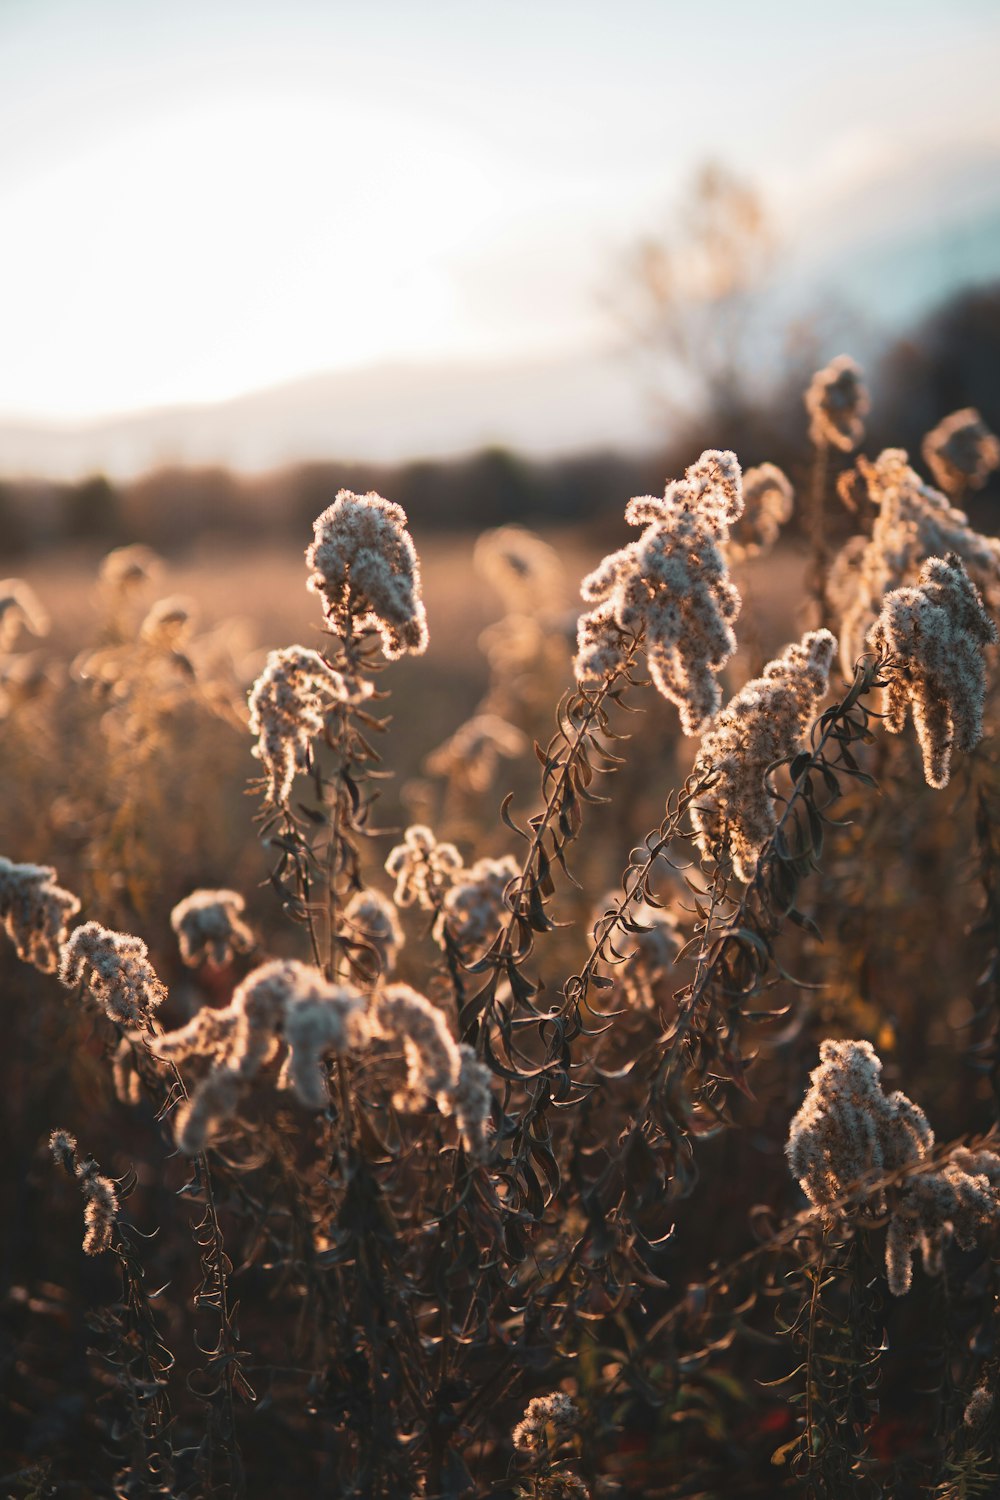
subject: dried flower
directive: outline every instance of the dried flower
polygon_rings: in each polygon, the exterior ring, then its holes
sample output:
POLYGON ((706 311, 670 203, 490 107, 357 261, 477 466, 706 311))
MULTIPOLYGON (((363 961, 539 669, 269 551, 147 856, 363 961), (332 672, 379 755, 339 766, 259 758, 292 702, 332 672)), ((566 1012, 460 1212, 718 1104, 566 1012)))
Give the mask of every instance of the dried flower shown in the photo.
POLYGON ((313 1109, 325 1108, 329 1101, 328 1087, 322 1061, 330 1053, 340 1056, 363 1045, 370 1035, 364 996, 349 984, 330 985, 320 981, 317 975, 308 990, 300 988, 288 1002, 284 1019, 284 1033, 289 1049, 287 1068, 288 1081, 302 1104, 313 1109))
POLYGON ((986 426, 978 411, 972 408, 965 408, 950 414, 923 438, 922 454, 937 484, 948 493, 961 496, 965 489, 978 490, 984 486, 992 472, 1000 466, 1000 441, 986 426))
POLYGON ((790 519, 794 504, 794 490, 786 475, 779 467, 770 462, 745 471, 742 478, 742 489, 744 504, 743 515, 732 528, 730 553, 734 557, 748 557, 770 550, 777 540, 782 526, 790 519))
POLYGON ((963 1417, 964 1425, 971 1430, 975 1430, 985 1426, 992 1416, 994 1409, 994 1395, 986 1384, 980 1384, 973 1391, 966 1406, 963 1417))
POLYGON ((837 642, 827 630, 805 634, 801 643, 789 645, 781 655, 767 666, 760 678, 751 680, 728 703, 715 724, 704 737, 693 771, 695 778, 714 773, 716 778, 699 796, 691 811, 700 846, 706 854, 727 840, 737 877, 748 882, 753 876, 758 857, 775 830, 774 801, 767 788, 764 775, 772 763, 793 754, 827 690, 830 670, 837 642))
POLYGON ((93 1256, 111 1248, 113 1229, 120 1207, 113 1181, 102 1174, 94 1160, 79 1161, 76 1137, 64 1130, 55 1130, 50 1134, 49 1147, 56 1162, 77 1179, 85 1201, 84 1214, 85 1231, 82 1248, 86 1254, 93 1256))
POLYGON ((298 645, 271 652, 264 669, 249 692, 250 729, 259 739, 252 752, 268 772, 268 800, 277 805, 286 805, 297 770, 307 770, 311 740, 323 730, 327 714, 336 706, 359 703, 372 694, 372 685, 361 678, 349 679, 332 667, 316 652, 298 645))
MULTIPOLYGON (((790 1167, 810 1201, 822 1208, 847 1197, 859 1179, 872 1172, 889 1174, 929 1159, 935 1137, 923 1111, 900 1091, 885 1096, 880 1081, 882 1064, 869 1042, 826 1040, 820 1046, 821 1065, 811 1073, 811 1087, 791 1124, 786 1150, 790 1167)), ((991 1152, 956 1148, 940 1169, 921 1172, 905 1178, 894 1191, 886 1240, 886 1270, 890 1293, 901 1296, 911 1287, 913 1254, 920 1247, 928 1274, 940 1272, 945 1244, 952 1234, 963 1248, 971 1248, 981 1227, 995 1221, 1000 1209, 1000 1158, 991 1152)), ((863 1222, 887 1211, 886 1193, 878 1188, 853 1209, 843 1204, 840 1211, 863 1222)))
POLYGON ((440 914, 434 928, 435 940, 443 944, 446 935, 456 946, 465 961, 471 962, 480 957, 496 936, 507 908, 504 897, 506 889, 521 873, 516 861, 512 856, 504 856, 498 859, 483 858, 467 869, 463 869, 445 894, 440 914))
POLYGON ((193 892, 174 907, 171 913, 171 925, 177 936, 183 962, 193 968, 205 961, 220 968, 230 962, 235 954, 251 951, 255 944, 254 934, 241 918, 245 908, 244 898, 237 892, 228 889, 212 890, 204 889, 193 892))
POLYGON ((922 568, 917 586, 897 589, 885 598, 881 615, 867 636, 871 649, 888 654, 892 660, 886 695, 885 727, 896 734, 905 728, 907 709, 911 707, 928 784, 939 789, 948 783, 952 748, 970 751, 980 740, 986 687, 983 648, 998 641, 997 631, 958 556, 951 552, 946 559, 932 558, 922 568))
POLYGON ((513 1430, 512 1439, 514 1447, 521 1451, 535 1453, 547 1447, 555 1448, 576 1432, 580 1425, 580 1413, 571 1398, 562 1391, 556 1391, 546 1396, 536 1397, 529 1402, 522 1420, 513 1430))
POLYGON ((474 551, 474 564, 477 570, 500 594, 507 612, 534 614, 549 612, 559 607, 565 584, 565 573, 558 551, 530 530, 517 525, 508 525, 484 532, 477 540, 474 551))
POLYGON ((306 563, 312 570, 307 587, 322 596, 324 613, 331 627, 346 641, 357 631, 378 630, 386 658, 395 659, 407 652, 422 653, 428 644, 426 617, 421 595, 419 564, 404 510, 373 492, 361 496, 344 489, 314 523, 315 539, 306 552, 306 563))
POLYGON ((195 611, 193 601, 179 596, 170 596, 154 602, 141 623, 139 637, 143 643, 159 651, 178 652, 186 642, 194 627, 195 611))
POLYGON ((122 1036, 112 1058, 112 1078, 115 1095, 120 1103, 131 1106, 139 1105, 142 1097, 142 1081, 136 1059, 136 1050, 144 1045, 144 1034, 137 1031, 127 1031, 122 1036))
POLYGON ((488 790, 496 774, 501 757, 515 758, 523 753, 528 743, 525 734, 493 712, 476 715, 461 725, 451 737, 426 758, 425 767, 432 774, 445 776, 471 792, 484 792, 488 790))
POLYGON ((462 858, 454 845, 446 842, 438 843, 432 831, 424 825, 414 824, 405 831, 403 843, 392 850, 384 865, 387 873, 397 881, 394 897, 397 906, 404 907, 415 904, 427 911, 438 909, 445 894, 462 870, 462 858))
POLYGON ((28 584, 22 579, 11 578, 0 581, 0 652, 9 651, 13 647, 22 628, 37 636, 42 636, 48 633, 50 623, 48 614, 28 584))
POLYGON ((387 976, 395 969, 398 951, 405 939, 395 907, 382 893, 372 887, 356 892, 345 908, 341 936, 346 937, 353 949, 352 958, 366 978, 373 983, 380 975, 387 976))
POLYGON ((678 707, 684 733, 698 734, 716 714, 722 697, 716 676, 737 647, 732 627, 740 608, 740 596, 730 580, 722 546, 743 509, 739 464, 732 453, 708 450, 686 472, 684 479, 668 485, 663 498, 633 497, 625 511, 626 521, 645 528, 639 539, 605 558, 596 570, 583 580, 581 595, 597 607, 580 619, 575 669, 579 685, 591 689, 621 667, 629 639, 643 634, 650 673, 658 690, 678 707))
POLYGON ((853 537, 833 562, 827 594, 839 617, 844 674, 850 674, 887 592, 906 584, 916 584, 920 569, 929 557, 956 553, 989 603, 1000 597, 1000 540, 974 532, 965 513, 951 506, 943 494, 923 482, 908 463, 904 450, 885 449, 874 463, 859 457, 856 468, 859 483, 863 483, 876 514, 870 539, 853 537))
POLYGON ((62 949, 60 975, 61 982, 69 988, 79 983, 85 984, 94 1000, 101 1005, 110 1019, 124 1026, 138 1026, 148 1021, 150 1011, 160 1005, 167 992, 149 961, 146 944, 138 937, 104 928, 97 922, 91 921, 75 929, 62 949))
POLYGON ((819 446, 831 445, 847 453, 859 445, 864 435, 864 419, 870 408, 870 401, 859 366, 849 356, 840 355, 815 374, 805 394, 805 405, 810 418, 809 433, 811 441, 819 446))
POLYGON ((461 1073, 461 1055, 441 1012, 429 1001, 409 986, 397 983, 389 986, 378 996, 372 1021, 375 1035, 403 1041, 407 1067, 406 1089, 395 1096, 396 1107, 405 1110, 420 1106, 428 1099, 444 1098, 447 1112, 458 1087, 461 1073))
POLYGON ((458 1081, 451 1095, 446 1090, 438 1094, 438 1105, 444 1115, 454 1114, 466 1150, 471 1159, 477 1162, 485 1162, 489 1155, 493 1096, 489 1069, 477 1059, 474 1050, 464 1042, 459 1045, 460 1065, 458 1081))
POLYGON ((67 938, 69 921, 80 911, 80 902, 77 897, 57 884, 57 871, 51 867, 14 863, 0 856, 0 922, 14 944, 19 958, 32 964, 43 972, 53 973, 59 968, 61 948, 67 938))
POLYGON ((124 593, 132 590, 152 579, 161 566, 161 560, 151 549, 141 544, 131 544, 111 550, 104 558, 100 566, 99 577, 100 583, 115 593, 124 593))

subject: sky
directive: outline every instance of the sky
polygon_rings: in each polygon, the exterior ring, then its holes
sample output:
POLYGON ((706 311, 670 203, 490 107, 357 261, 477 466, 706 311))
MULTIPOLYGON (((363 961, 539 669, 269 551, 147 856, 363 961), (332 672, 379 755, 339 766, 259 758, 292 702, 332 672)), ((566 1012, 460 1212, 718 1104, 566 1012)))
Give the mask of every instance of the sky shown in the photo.
POLYGON ((718 159, 760 186, 791 267, 819 266, 855 240, 860 202, 869 239, 945 213, 944 199, 982 194, 982 173, 949 173, 949 162, 1000 162, 1000 8, 990 0, 841 0, 835 8, 793 0, 728 0, 682 5, 670 0, 322 0, 0 0, 0 417, 73 423, 173 404, 216 402, 307 375, 395 362, 533 360, 592 352, 615 337, 604 295, 623 254, 641 234, 669 225, 670 206, 701 162, 718 159), (925 161, 938 162, 933 197, 919 187, 925 161))

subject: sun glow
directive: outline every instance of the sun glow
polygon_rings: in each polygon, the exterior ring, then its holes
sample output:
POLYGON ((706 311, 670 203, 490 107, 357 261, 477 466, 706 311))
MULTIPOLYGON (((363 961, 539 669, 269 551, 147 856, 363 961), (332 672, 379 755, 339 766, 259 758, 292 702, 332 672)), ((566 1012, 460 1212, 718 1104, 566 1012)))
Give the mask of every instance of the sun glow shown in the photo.
POLYGON ((350 366, 384 358, 433 357, 449 351, 461 337, 461 306, 450 272, 453 261, 488 225, 497 201, 485 162, 427 126, 396 118, 391 109, 347 100, 334 104, 278 98, 206 104, 145 123, 9 188, 4 197, 5 236, 0 253, 0 328, 5 346, 23 351, 16 367, 0 372, 0 406, 67 418, 183 400, 215 400, 318 369, 350 366))

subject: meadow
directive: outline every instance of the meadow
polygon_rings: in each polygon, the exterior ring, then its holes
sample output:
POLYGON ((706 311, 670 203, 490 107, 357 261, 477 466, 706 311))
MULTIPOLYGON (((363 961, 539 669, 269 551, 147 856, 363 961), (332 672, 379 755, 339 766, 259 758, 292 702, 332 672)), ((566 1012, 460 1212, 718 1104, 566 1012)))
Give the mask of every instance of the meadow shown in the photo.
POLYGON ((996 732, 1000 540, 976 527, 996 486, 1000 447, 974 411, 947 412, 918 452, 866 449, 869 398, 857 366, 841 357, 808 385, 795 478, 721 448, 691 453, 660 496, 608 495, 608 521, 424 532, 392 497, 333 490, 294 547, 211 538, 171 561, 135 541, 30 554, 0 589, 0 910, 3 989, 4 1297, 0 1367, 0 1469, 12 1497, 313 1495, 385 1497, 990 1496, 1000 1487, 997 1324, 1000 1289, 1000 776, 996 732))

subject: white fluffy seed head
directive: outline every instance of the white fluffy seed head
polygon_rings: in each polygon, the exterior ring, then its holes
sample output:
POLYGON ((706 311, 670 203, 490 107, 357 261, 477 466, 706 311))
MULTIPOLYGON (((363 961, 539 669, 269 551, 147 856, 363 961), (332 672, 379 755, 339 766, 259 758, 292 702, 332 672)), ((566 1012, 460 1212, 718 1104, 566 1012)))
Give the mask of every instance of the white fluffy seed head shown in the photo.
POLYGON ((386 861, 385 870, 396 882, 394 897, 397 905, 401 907, 416 905, 427 911, 438 909, 444 897, 462 870, 462 859, 455 845, 445 842, 438 843, 432 830, 421 824, 414 824, 405 831, 403 843, 393 849, 386 861))
POLYGON ((820 446, 832 446, 848 453, 858 446, 864 436, 864 419, 870 408, 870 401, 860 368, 849 356, 840 355, 814 375, 804 397, 806 408, 810 418, 809 431, 811 441, 820 446))
POLYGON ((287 806, 296 772, 308 769, 311 742, 322 732, 327 717, 335 708, 358 704, 373 694, 372 684, 360 677, 348 677, 331 667, 318 652, 298 645, 271 652, 264 669, 249 692, 249 728, 258 738, 252 754, 261 761, 267 775, 267 799, 275 805, 287 806))
POLYGON ((254 935, 243 919, 245 900, 239 893, 228 889, 201 889, 193 892, 174 907, 171 913, 171 925, 177 937, 183 963, 193 967, 205 962, 221 968, 231 961, 235 954, 249 952, 255 945, 254 935))
POLYGON ((70 920, 80 911, 80 902, 76 896, 59 886, 55 868, 30 864, 18 864, 0 856, 0 923, 13 943, 19 957, 44 972, 53 973, 59 968, 61 947, 67 941, 70 920))
POLYGON ((408 652, 419 654, 426 650, 428 639, 426 616, 422 600, 419 564, 403 508, 372 492, 361 496, 344 489, 314 523, 314 540, 306 552, 306 563, 312 570, 307 587, 321 596, 327 622, 345 641, 356 633, 370 629, 378 632, 386 658, 395 659, 408 652))
POLYGON ((61 951, 60 978, 65 987, 71 988, 80 983, 84 984, 92 997, 111 1019, 126 1027, 139 1026, 147 1022, 151 1011, 160 1005, 167 993, 149 960, 146 944, 138 937, 104 928, 98 922, 92 921, 74 929, 61 951))
POLYGON ((949 414, 923 438, 922 454, 937 484, 950 495, 961 495, 966 489, 977 490, 984 486, 992 472, 1000 466, 1000 441, 987 427, 978 411, 972 408, 965 408, 949 414))

